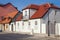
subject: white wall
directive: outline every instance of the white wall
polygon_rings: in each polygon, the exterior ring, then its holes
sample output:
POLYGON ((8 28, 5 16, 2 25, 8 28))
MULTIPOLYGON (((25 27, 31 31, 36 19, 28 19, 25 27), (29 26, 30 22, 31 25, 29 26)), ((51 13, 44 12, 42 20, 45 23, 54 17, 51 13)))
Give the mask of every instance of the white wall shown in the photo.
POLYGON ((48 11, 45 15, 41 20, 42 26, 42 33, 47 33, 48 35, 48 26, 49 28, 49 32, 50 34, 54 34, 55 31, 53 30, 55 29, 54 25, 55 19, 54 20, 55 16, 55 9, 50 8, 52 9, 48 10, 48 11), (49 21, 49 26, 48 23, 48 19, 49 21))
MULTIPOLYGON (((31 32, 28 24, 28 21, 16 21, 16 25, 12 27, 15 27, 12 29, 16 31, 14 32, 27 32, 25 33, 30 32, 31 32), (24 22, 24 26, 23 24, 24 22)), ((12 23, 13 25, 15 24, 13 23, 12 23)))
POLYGON ((56 23, 54 24, 56 24, 55 27, 55 33, 56 35, 60 35, 60 10, 56 9, 55 11, 56 11, 55 19, 56 23))
POLYGON ((30 27, 28 23, 28 21, 23 21, 24 25, 22 26, 23 28, 23 32, 30 32, 30 27))
POLYGON ((56 12, 55 19, 57 23, 60 23, 60 10, 56 9, 56 12))
POLYGON ((16 24, 16 32, 22 32, 22 21, 17 21, 16 24))
POLYGON ((9 29, 11 29, 9 24, 4 24, 6 25, 1 25, 2 31, 10 32, 11 30, 9 29))
POLYGON ((23 9, 23 19, 29 19, 29 9, 25 9, 24 11, 23 9), (27 13, 24 12, 28 11, 27 12, 27 13), (24 15, 27 14, 27 16, 24 15))
POLYGON ((55 30, 56 35, 60 35, 60 23, 56 23, 55 30))
POLYGON ((5 24, 5 28, 6 27, 5 31, 9 31, 9 24, 5 24))
MULTIPOLYGON (((46 29, 46 33, 48 33, 47 29, 48 30, 48 26, 49 26, 49 32, 50 34, 57 34, 57 35, 60 35, 60 27, 59 26, 60 26, 60 18, 59 18, 60 17, 60 10, 57 9, 54 9, 52 8, 47 12, 47 14, 43 17, 41 21, 42 22, 42 24, 44 27, 43 29, 45 28, 46 29), (48 25, 48 20, 49 20, 49 25, 48 25), (46 28, 45 28, 46 27, 46 28)), ((42 31, 42 33, 45 31, 42 31)))
POLYGON ((41 17, 41 33, 43 34, 47 34, 48 30, 48 11, 42 19, 41 17))
POLYGON ((12 22, 10 25, 10 29, 12 32, 12 24, 13 26, 13 31, 16 32, 21 32, 22 30, 22 21, 15 21, 17 22, 12 22))
POLYGON ((42 24, 41 25, 41 32, 42 34, 46 34, 46 24, 44 23, 42 24))
POLYGON ((41 29, 40 31, 41 24, 40 21, 41 23, 40 19, 31 19, 30 21, 29 19, 31 30, 32 31, 34 32, 32 33, 40 33, 41 29), (37 25, 35 25, 35 21, 37 21, 37 25))
POLYGON ((34 9, 27 9, 23 10, 23 19, 29 19, 29 17, 30 17, 37 11, 34 9), (25 16, 26 13, 25 12, 27 11, 27 16, 25 16))
POLYGON ((22 21, 17 21, 16 24, 16 29, 15 27, 16 32, 24 32, 29 33, 27 32, 31 33, 33 29, 34 34, 35 33, 40 33, 41 29, 40 31, 40 25, 41 27, 40 23, 40 19, 32 19, 34 20, 22 21), (35 21, 37 21, 37 25, 35 25, 35 21), (30 26, 29 24, 30 21, 30 26), (19 26, 18 24, 19 22, 19 26), (23 24, 24 22, 24 26, 23 24))
MULTIPOLYGON (((57 11, 57 14, 55 15, 55 11, 56 11, 55 9, 50 9, 43 18, 40 18, 40 19, 32 19, 27 21, 16 21, 16 25, 13 22, 11 24, 13 24, 14 25, 13 27, 13 31, 16 31, 16 32, 32 32, 33 31, 33 33, 42 33, 42 34, 45 34, 48 33, 48 20, 50 21, 51 24, 49 24, 50 33, 52 34, 53 33, 55 32, 55 34, 59 34, 60 35, 60 27, 59 26, 60 26, 60 24, 58 24, 58 23, 60 23, 60 18, 59 18, 60 17, 60 11, 57 11), (58 26, 56 26, 54 25, 54 22, 56 21, 58 26), (37 25, 35 25, 35 21, 37 21, 37 25), (29 22, 30 22, 30 25, 29 25, 29 22), (50 18, 48 19, 48 17, 50 18), (23 25, 23 23, 25 24, 23 25), (51 24, 53 24, 51 25, 51 24), (53 27, 53 26, 55 26, 53 27), (54 30, 56 30, 54 31, 54 30), (57 30, 59 30, 57 31, 57 30), (49 14, 49 15, 48 15, 49 14), (18 24, 19 24, 19 25, 18 24), (59 32, 58 32, 59 31, 59 32)), ((23 16, 25 16, 25 11, 27 11, 27 17, 29 19, 29 9, 23 10, 23 16)), ((32 9, 30 9, 30 16, 32 16, 36 12, 36 10, 32 10, 32 9)), ((11 28, 10 28, 11 31, 11 28)), ((11 27, 11 26, 10 26, 11 27)))
POLYGON ((35 14, 35 12, 38 10, 34 9, 30 9, 30 17, 35 14))
POLYGON ((10 27, 10 31, 15 32, 16 30, 16 26, 15 22, 13 22, 9 25, 10 27), (13 28, 12 26, 13 24, 13 28), (12 29, 13 29, 13 30, 12 31, 12 29))
POLYGON ((54 29, 55 31, 55 35, 60 35, 60 10, 58 9, 52 9, 49 15, 49 19, 51 24, 53 24, 51 28, 52 29, 53 27, 53 30, 51 30, 53 34, 54 29))

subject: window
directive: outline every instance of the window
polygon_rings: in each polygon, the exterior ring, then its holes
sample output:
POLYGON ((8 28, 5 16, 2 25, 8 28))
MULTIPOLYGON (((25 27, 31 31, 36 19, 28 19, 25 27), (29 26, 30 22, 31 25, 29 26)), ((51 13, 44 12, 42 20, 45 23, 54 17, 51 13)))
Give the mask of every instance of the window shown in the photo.
POLYGON ((24 22, 22 22, 22 29, 24 29, 24 22))
POLYGON ((37 25, 37 21, 35 21, 35 25, 37 25))
POLYGON ((30 21, 29 24, 30 26, 30 21))
POLYGON ((25 16, 27 16, 27 11, 25 11, 25 16))
POLYGON ((6 25, 6 28, 8 28, 8 25, 6 25))
POLYGON ((24 27, 24 22, 22 24, 24 27))
POLYGON ((19 22, 18 25, 19 27, 19 22))
POLYGON ((55 16, 57 12, 58 11, 55 11, 55 16))
POLYGON ((1 19, 3 20, 7 19, 3 17, 5 16, 1 16, 1 19))
POLYGON ((2 25, 5 26, 5 24, 2 25))
POLYGON ((18 30, 19 28, 19 22, 18 24, 18 30))

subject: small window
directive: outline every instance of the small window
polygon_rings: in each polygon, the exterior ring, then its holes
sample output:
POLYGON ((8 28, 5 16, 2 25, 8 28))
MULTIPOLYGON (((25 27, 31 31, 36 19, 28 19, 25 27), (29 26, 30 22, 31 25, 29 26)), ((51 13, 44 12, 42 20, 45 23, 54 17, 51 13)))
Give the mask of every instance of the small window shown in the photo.
POLYGON ((1 16, 1 19, 3 20, 7 19, 3 17, 5 16, 1 16))
POLYGON ((30 26, 30 21, 29 24, 30 26))
POLYGON ((24 27, 24 22, 22 24, 24 27))
POLYGON ((57 12, 58 11, 55 11, 55 16, 57 12))
POLYGON ((18 25, 19 27, 19 22, 18 25))
POLYGON ((22 22, 22 29, 24 29, 24 22, 22 22))
POLYGON ((5 26, 5 24, 2 25, 5 26))
POLYGON ((25 11, 25 16, 27 16, 27 11, 25 11))
POLYGON ((37 21, 35 21, 35 25, 37 25, 37 21))
POLYGON ((18 24, 18 29, 19 27, 19 22, 18 24))
POLYGON ((8 28, 8 25, 6 25, 6 28, 8 28))

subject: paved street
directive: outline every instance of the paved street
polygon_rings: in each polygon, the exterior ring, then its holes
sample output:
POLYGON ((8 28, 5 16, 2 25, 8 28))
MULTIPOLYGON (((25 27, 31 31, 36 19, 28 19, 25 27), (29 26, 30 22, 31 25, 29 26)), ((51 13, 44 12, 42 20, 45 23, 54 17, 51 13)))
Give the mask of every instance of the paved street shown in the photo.
POLYGON ((12 33, 0 33, 0 40, 60 40, 60 38, 58 36, 57 38, 51 37, 46 37, 34 36, 25 34, 23 35, 24 34, 12 33))

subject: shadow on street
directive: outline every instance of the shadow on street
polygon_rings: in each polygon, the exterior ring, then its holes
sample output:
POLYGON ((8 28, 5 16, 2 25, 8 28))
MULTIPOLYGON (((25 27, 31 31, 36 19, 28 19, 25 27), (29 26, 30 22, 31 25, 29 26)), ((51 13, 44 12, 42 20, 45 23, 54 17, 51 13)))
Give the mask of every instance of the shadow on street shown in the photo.
POLYGON ((32 35, 24 34, 20 34, 12 33, 8 33, 6 34, 0 34, 0 40, 12 40, 23 39, 27 38, 32 37, 32 35))

